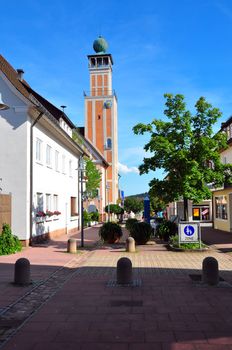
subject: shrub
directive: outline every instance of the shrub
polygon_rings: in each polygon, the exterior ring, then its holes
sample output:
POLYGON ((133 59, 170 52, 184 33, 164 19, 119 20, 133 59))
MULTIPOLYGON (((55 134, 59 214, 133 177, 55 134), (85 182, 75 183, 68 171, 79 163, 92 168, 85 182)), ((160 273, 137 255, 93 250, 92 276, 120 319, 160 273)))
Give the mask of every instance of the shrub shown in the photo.
POLYGON ((90 221, 91 221, 91 217, 89 213, 85 210, 84 209, 83 214, 84 227, 87 227, 90 221))
POLYGON ((92 222, 93 221, 97 221, 98 223, 99 219, 99 212, 95 211, 97 212, 93 212, 90 214, 92 222))
POLYGON ((125 225, 127 230, 130 231, 131 231, 131 229, 135 222, 136 223, 139 221, 135 218, 128 218, 127 222, 126 220, 126 225, 125 225))
POLYGON ((166 220, 162 221, 164 222, 159 223, 161 224, 157 227, 156 233, 157 231, 157 236, 158 236, 165 241, 168 241, 170 237, 176 235, 178 232, 178 228, 176 223, 166 220))
POLYGON ((119 240, 122 236, 122 231, 121 226, 114 222, 105 222, 101 227, 99 231, 99 235, 104 242, 113 243, 114 243, 119 240))
POLYGON ((4 224, 2 229, 2 233, 0 236, 0 255, 6 255, 11 254, 16 252, 21 251, 22 247, 21 243, 18 238, 18 237, 12 234, 10 226, 8 224, 4 224))
POLYGON ((199 242, 189 243, 180 243, 180 246, 179 243, 179 236, 177 235, 170 237, 169 244, 175 248, 179 248, 187 250, 189 249, 193 250, 195 249, 206 248, 209 246, 205 245, 201 240, 201 246, 199 242))
POLYGON ((131 227, 130 233, 131 237, 133 237, 137 245, 138 244, 145 244, 149 241, 150 237, 151 239, 152 231, 151 225, 145 222, 136 222, 138 223, 134 223, 131 227))

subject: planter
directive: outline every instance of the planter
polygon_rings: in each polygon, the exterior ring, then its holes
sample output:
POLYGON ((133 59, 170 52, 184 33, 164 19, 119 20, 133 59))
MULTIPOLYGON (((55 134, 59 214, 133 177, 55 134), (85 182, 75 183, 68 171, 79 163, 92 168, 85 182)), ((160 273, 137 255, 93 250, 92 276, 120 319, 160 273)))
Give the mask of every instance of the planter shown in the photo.
POLYGON ((169 250, 179 252, 202 252, 207 251, 211 248, 208 247, 206 247, 199 249, 201 248, 197 249, 187 249, 175 247, 172 245, 168 244, 167 247, 169 250))

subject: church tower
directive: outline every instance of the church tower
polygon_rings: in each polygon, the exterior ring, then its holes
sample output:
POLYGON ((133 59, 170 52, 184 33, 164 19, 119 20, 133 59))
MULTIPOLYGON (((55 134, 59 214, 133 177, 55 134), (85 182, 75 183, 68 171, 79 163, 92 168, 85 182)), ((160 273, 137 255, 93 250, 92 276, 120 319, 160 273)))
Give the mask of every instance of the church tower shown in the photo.
POLYGON ((85 135, 102 154, 110 165, 107 170, 106 177, 106 188, 102 188, 100 196, 105 199, 106 204, 113 204, 117 203, 118 195, 118 145, 117 122, 117 98, 112 86, 112 73, 113 59, 111 54, 106 53, 108 45, 104 38, 100 36, 94 41, 93 46, 95 53, 96 54, 88 55, 88 64, 90 76, 90 92, 85 94, 85 135))

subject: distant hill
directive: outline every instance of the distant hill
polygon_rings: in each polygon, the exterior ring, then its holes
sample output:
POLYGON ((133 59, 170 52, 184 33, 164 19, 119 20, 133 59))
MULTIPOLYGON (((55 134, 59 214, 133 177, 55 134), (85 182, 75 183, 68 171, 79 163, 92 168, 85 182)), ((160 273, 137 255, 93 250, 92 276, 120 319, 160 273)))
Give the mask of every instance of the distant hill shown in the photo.
POLYGON ((145 193, 137 194, 124 197, 126 198, 135 198, 142 199, 143 200, 146 196, 148 193, 147 192, 145 193))

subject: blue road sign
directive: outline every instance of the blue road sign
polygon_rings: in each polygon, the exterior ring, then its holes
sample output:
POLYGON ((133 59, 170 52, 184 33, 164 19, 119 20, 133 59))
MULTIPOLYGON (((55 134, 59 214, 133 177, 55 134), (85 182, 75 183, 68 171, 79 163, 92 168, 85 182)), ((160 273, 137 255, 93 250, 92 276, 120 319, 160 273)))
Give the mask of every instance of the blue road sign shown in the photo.
POLYGON ((193 226, 189 225, 187 225, 186 227, 185 225, 184 232, 185 234, 190 237, 190 236, 194 235, 195 230, 193 226))

